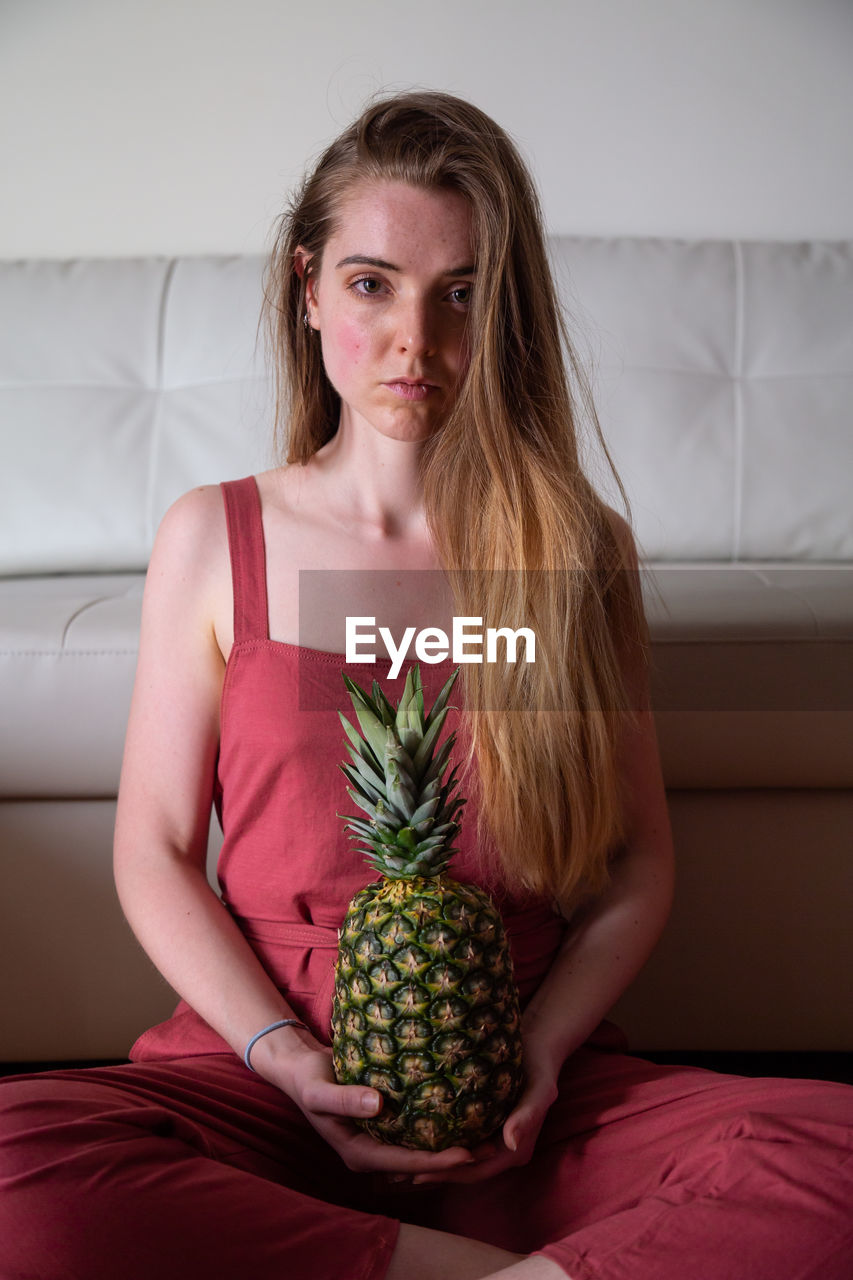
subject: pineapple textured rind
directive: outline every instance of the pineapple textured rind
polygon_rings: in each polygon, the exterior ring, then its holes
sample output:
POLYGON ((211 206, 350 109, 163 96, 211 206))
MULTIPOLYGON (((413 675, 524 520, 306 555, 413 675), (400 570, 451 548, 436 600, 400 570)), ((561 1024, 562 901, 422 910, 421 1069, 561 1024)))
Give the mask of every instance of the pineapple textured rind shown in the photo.
POLYGON ((375 882, 360 890, 352 900, 341 929, 332 1018, 334 1067, 339 1083, 369 1085, 383 1094, 383 1108, 377 1119, 359 1122, 376 1139, 409 1147, 440 1150, 453 1145, 473 1146, 491 1136, 508 1116, 523 1080, 520 1014, 509 949, 500 916, 487 894, 476 886, 459 884, 444 874, 438 878, 375 882))

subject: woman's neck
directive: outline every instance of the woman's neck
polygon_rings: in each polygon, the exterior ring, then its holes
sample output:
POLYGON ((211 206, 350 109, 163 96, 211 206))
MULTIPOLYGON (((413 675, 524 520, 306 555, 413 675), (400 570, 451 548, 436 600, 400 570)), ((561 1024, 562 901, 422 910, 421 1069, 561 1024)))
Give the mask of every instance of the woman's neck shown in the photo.
POLYGON ((343 420, 335 436, 315 454, 308 465, 322 483, 337 516, 358 527, 360 537, 378 541, 417 538, 425 534, 426 524, 419 470, 422 442, 392 439, 368 427, 360 428, 343 420))

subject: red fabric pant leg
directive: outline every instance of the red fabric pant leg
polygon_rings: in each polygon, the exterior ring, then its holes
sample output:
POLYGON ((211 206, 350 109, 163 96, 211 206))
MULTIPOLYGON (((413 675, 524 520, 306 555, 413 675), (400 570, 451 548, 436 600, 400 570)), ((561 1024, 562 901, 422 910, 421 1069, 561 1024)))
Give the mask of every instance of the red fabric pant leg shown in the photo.
POLYGON ((18 1077, 0 1083, 0 1274, 4 1280, 168 1280, 246 1280, 250 1275, 365 1280, 384 1276, 397 1237, 398 1223, 387 1217, 324 1200, 313 1194, 321 1187, 344 1202, 351 1199, 352 1176, 284 1096, 228 1057, 18 1077))
POLYGON ((561 1077, 561 1093, 546 1122, 532 1163, 485 1184, 447 1188, 432 1225, 477 1237, 518 1252, 539 1253, 558 1263, 573 1280, 842 1280, 853 1277, 853 1088, 822 1082, 734 1077, 690 1068, 661 1067, 624 1055, 582 1049, 569 1061, 561 1077))

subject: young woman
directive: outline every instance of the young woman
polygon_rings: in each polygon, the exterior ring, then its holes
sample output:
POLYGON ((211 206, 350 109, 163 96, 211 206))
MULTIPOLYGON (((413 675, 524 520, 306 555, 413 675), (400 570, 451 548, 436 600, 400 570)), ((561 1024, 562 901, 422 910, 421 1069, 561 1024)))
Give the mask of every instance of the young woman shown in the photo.
MULTIPOLYGON (((182 1000, 173 1018, 140 1037, 128 1066, 18 1078, 2 1086, 0 1275, 22 1279, 285 1276, 404 1280, 477 1277, 657 1280, 665 1276, 843 1279, 853 1263, 853 1092, 842 1085, 728 1077, 631 1059, 604 1017, 659 938, 671 901, 672 851, 645 674, 643 621, 630 528, 598 499, 578 464, 577 404, 565 372, 563 338, 535 195, 524 167, 505 133, 473 106, 447 95, 418 93, 378 101, 326 151, 282 221, 267 283, 288 466, 183 496, 163 519, 148 572, 139 661, 120 791, 115 860, 119 896, 138 938, 182 1000), (453 874, 488 885, 500 902, 524 1004, 525 1090, 497 1138, 473 1151, 418 1152, 377 1143, 353 1123, 382 1106, 376 1090, 335 1084, 329 1049, 329 1014, 337 929, 352 893, 372 876, 342 832, 342 668, 399 696, 385 657, 374 667, 345 664, 345 618, 355 607, 399 633, 466 615, 531 626, 538 640, 534 666, 467 665, 462 669, 460 747, 468 746, 470 795, 453 874), (212 802, 224 824, 219 896, 207 885, 204 851, 212 802), (347 595, 369 569, 368 596, 347 595), (428 587, 448 579, 453 601, 428 587)), ((448 676, 447 663, 421 668, 428 699, 448 676)))

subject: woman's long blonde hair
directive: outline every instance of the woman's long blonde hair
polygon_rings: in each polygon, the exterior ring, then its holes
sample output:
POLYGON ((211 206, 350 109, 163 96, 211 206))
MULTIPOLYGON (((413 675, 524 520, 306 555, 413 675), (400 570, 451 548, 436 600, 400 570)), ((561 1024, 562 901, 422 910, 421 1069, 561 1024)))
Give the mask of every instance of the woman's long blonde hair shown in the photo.
POLYGON ((464 724, 469 745, 467 787, 477 789, 479 833, 509 888, 547 894, 565 906, 602 888, 624 832, 619 748, 635 695, 630 670, 638 671, 646 634, 632 541, 623 521, 606 507, 581 469, 578 426, 582 407, 609 461, 583 372, 566 335, 547 258, 541 213, 530 175, 508 135, 477 107, 446 93, 412 92, 378 100, 326 150, 279 222, 266 280, 266 311, 277 386, 277 429, 287 463, 306 463, 336 432, 341 402, 326 377, 317 338, 304 327, 305 279, 293 268, 297 245, 308 251, 316 271, 343 197, 355 182, 393 180, 424 188, 453 190, 467 197, 472 212, 477 274, 469 320, 470 365, 453 411, 422 449, 422 474, 427 520, 459 614, 482 617, 486 626, 530 626, 536 635, 536 663, 470 663, 463 665, 464 724))

